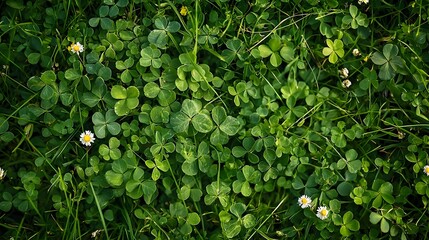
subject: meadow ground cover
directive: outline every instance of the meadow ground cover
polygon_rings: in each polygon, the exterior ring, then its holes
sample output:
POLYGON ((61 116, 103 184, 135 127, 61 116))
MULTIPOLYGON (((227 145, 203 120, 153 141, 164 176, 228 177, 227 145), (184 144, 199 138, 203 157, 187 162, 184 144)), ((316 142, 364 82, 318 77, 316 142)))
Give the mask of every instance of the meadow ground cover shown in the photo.
POLYGON ((210 1, 92 0, 7 0, 0 3, 0 239, 338 239, 423 239, 428 236, 429 162, 429 74, 429 2, 422 1, 355 0, 282 0, 272 1, 216 0, 210 1))

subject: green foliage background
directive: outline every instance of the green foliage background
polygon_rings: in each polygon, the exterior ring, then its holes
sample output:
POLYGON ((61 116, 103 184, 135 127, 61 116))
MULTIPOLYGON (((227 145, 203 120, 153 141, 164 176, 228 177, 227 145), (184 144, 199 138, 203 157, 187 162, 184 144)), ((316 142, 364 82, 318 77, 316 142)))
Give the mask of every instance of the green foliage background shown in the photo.
POLYGON ((98 239, 330 239, 413 239, 427 236, 429 179, 422 169, 428 164, 429 130, 428 74, 429 4, 425 1, 390 1, 370 0, 368 4, 342 0, 214 1, 83 0, 21 1, 8 0, 0 2, 0 85, 0 166, 7 172, 0 184, 0 232, 3 239, 88 239, 92 236, 98 239), (90 148, 82 146, 78 136, 86 130, 94 132, 96 139, 90 148), (312 198, 311 208, 301 209, 296 200, 304 194, 312 198), (324 221, 316 217, 317 206, 327 206, 330 215, 324 221), (75 54, 67 48, 77 41, 84 45, 84 52, 75 54), (349 87, 343 86, 346 79, 353 84, 349 87))

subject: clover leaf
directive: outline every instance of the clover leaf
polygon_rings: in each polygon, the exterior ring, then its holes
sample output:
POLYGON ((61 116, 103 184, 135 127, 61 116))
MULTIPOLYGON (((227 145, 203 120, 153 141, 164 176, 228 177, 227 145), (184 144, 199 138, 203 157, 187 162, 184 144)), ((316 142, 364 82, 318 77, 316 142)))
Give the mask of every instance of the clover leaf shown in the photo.
POLYGON ((140 93, 137 87, 133 86, 131 86, 126 89, 122 86, 120 85, 114 85, 111 90, 111 94, 114 99, 120 100, 116 102, 114 108, 115 113, 119 116, 123 116, 129 114, 130 110, 134 109, 138 106, 139 102, 139 98, 140 93))
POLYGON ((115 135, 119 134, 121 127, 119 123, 115 122, 115 121, 118 117, 112 109, 109 109, 104 116, 101 112, 98 112, 94 113, 92 117, 92 121, 94 125, 94 131, 97 138, 104 138, 106 135, 106 129, 110 134, 115 135))
MULTIPOLYGON (((133 70, 130 70, 130 69, 134 64, 134 60, 133 58, 129 58, 124 61, 120 60, 115 63, 116 68, 119 70, 125 70, 121 73, 120 77, 121 81, 125 83, 130 83, 132 79, 132 76, 133 70)), ((134 71, 135 72, 135 69, 134 71)))
POLYGON ((141 57, 139 61, 141 66, 146 67, 152 66, 152 67, 156 68, 160 68, 162 64, 162 62, 160 58, 161 54, 161 51, 154 46, 152 45, 141 50, 141 57))
POLYGON ((236 134, 240 128, 240 121, 236 118, 231 116, 227 116, 224 108, 220 106, 216 106, 216 107, 212 109, 212 117, 216 125, 216 129, 213 132, 210 137, 210 142, 215 145, 223 145, 227 143, 230 135, 231 136, 232 136, 236 134))
POLYGON ((334 42, 330 39, 327 39, 326 42, 328 47, 324 47, 322 51, 323 55, 325 56, 329 56, 328 61, 329 59, 329 62, 334 64, 335 63, 339 60, 338 59, 343 57, 345 52, 344 51, 343 46, 343 42, 339 39, 335 39, 334 42))
POLYGON ((234 181, 232 187, 233 185, 233 191, 236 193, 240 193, 244 196, 247 197, 251 195, 253 191, 253 190, 250 184, 255 184, 259 183, 261 178, 261 174, 259 170, 255 170, 252 166, 248 165, 245 165, 242 169, 242 171, 237 173, 237 180, 234 181))
POLYGON ((215 200, 219 199, 219 201, 223 207, 224 207, 228 206, 230 199, 230 194, 231 189, 227 183, 223 182, 212 182, 211 184, 206 186, 207 195, 204 196, 204 201, 206 205, 211 205, 215 200))
POLYGON ((225 46, 228 48, 222 51, 222 56, 228 64, 232 62, 239 53, 240 50, 243 49, 243 42, 239 39, 233 38, 235 39, 230 39, 226 42, 225 46))
POLYGON ((103 79, 99 78, 97 78, 92 85, 91 92, 84 92, 81 101, 86 105, 90 107, 95 107, 99 102, 105 98, 107 91, 107 87, 103 79))
POLYGON ((192 123, 192 126, 199 132, 203 133, 207 133, 211 131, 213 127, 213 122, 207 110, 202 110, 202 106, 200 100, 193 100, 185 99, 182 104, 181 111, 172 114, 170 121, 174 131, 179 132, 187 132, 190 123, 192 123))
POLYGON ((168 33, 172 33, 176 32, 180 29, 180 25, 178 22, 174 21, 170 21, 164 16, 163 16, 156 19, 155 20, 155 26, 157 29, 151 31, 148 36, 148 41, 153 44, 157 47, 162 49, 166 47, 167 43, 168 33))
POLYGON ((403 69, 404 69, 404 65, 403 60, 398 54, 399 50, 397 46, 393 44, 386 44, 383 48, 383 54, 376 52, 371 56, 371 60, 372 60, 374 64, 381 66, 378 75, 380 79, 385 80, 390 80, 395 76, 397 72, 402 74, 406 74, 403 69))
POLYGON ((369 25, 369 21, 366 14, 359 12, 358 8, 356 6, 352 5, 350 5, 349 10, 350 15, 347 15, 343 17, 342 22, 347 25, 350 24, 353 29, 357 29, 360 26, 366 27, 369 25))
POLYGON ((269 40, 268 45, 263 44, 259 45, 257 49, 253 49, 251 53, 252 53, 253 56, 258 57, 265 58, 270 57, 270 62, 274 67, 278 67, 282 63, 282 59, 279 53, 282 46, 282 44, 280 39, 281 38, 276 35, 276 36, 269 40))
POLYGON ((167 106, 174 102, 176 99, 176 95, 174 91, 159 86, 157 83, 153 82, 148 82, 144 87, 144 95, 149 98, 157 98, 160 105, 163 106, 167 106))
POLYGON ((105 160, 109 160, 111 159, 116 160, 120 158, 122 154, 118 147, 120 146, 120 141, 115 137, 113 137, 109 139, 108 145, 104 144, 101 144, 99 148, 99 153, 103 158, 105 160))
POLYGON ((350 210, 343 215, 342 220, 337 224, 341 225, 340 231, 341 235, 345 236, 349 236, 352 234, 351 231, 358 231, 360 228, 360 224, 358 220, 354 219, 353 218, 353 214, 350 210))

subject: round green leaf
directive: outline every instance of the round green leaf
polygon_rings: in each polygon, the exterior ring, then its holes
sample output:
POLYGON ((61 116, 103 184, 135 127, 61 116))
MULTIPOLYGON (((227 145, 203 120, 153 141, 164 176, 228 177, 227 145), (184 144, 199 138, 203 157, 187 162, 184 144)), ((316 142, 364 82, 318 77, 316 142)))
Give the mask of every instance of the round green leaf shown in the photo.
POLYGON ((200 222, 200 218, 198 214, 194 212, 192 212, 188 214, 186 222, 189 223, 189 224, 194 226, 199 224, 200 222))
POLYGON ((390 226, 388 221, 384 218, 381 219, 380 228, 383 233, 385 233, 389 232, 389 230, 390 226))
POLYGON ((114 30, 115 28, 115 26, 114 21, 109 18, 101 18, 100 21, 101 28, 105 30, 114 30))
POLYGON ((107 181, 111 186, 116 187, 120 186, 123 182, 123 175, 119 173, 117 173, 111 170, 108 170, 105 175, 105 177, 107 181))
POLYGON ((133 109, 137 107, 139 103, 139 99, 137 98, 129 98, 125 100, 124 100, 126 104, 126 106, 128 109, 129 110, 133 109))
POLYGON ((343 182, 341 183, 337 186, 337 190, 340 195, 343 196, 348 196, 353 189, 353 185, 351 183, 347 182, 343 182))
POLYGON ((202 107, 201 102, 197 100, 193 100, 185 99, 182 104, 182 112, 186 114, 187 116, 192 117, 196 115, 201 109, 202 107))
POLYGON ((415 188, 418 194, 423 195, 425 195, 427 187, 427 184, 423 182, 417 182, 417 185, 416 183, 415 188))
POLYGON ((68 80, 74 80, 78 79, 82 76, 80 72, 78 70, 74 69, 69 69, 67 70, 66 70, 65 74, 65 78, 68 80))
POLYGON ((372 224, 376 224, 383 218, 380 214, 373 212, 371 212, 370 217, 370 221, 372 224))
POLYGON ((281 65, 282 61, 282 60, 279 54, 277 53, 275 53, 271 55, 270 60, 271 65, 274 65, 272 66, 277 67, 281 65))
MULTIPOLYGON (((214 145, 223 145, 227 143, 229 139, 227 135, 218 128, 216 128, 212 133, 210 137, 210 142, 214 145)), ((247 152, 245 150, 243 155, 247 152)))
POLYGON ((158 96, 158 94, 161 90, 157 84, 153 82, 149 82, 151 83, 147 83, 144 88, 144 95, 149 98, 154 98, 158 96))
POLYGON ((137 87, 133 86, 129 86, 131 87, 128 87, 126 91, 127 93, 127 97, 130 98, 137 98, 139 97, 139 93, 140 93, 137 87))
POLYGON ((127 97, 127 91, 123 86, 119 85, 116 85, 112 87, 111 92, 112 97, 116 99, 126 99, 127 97))
POLYGON ((107 129, 110 133, 110 134, 114 135, 114 136, 119 134, 121 130, 121 127, 119 123, 116 122, 112 122, 107 124, 107 129))
POLYGON ((37 64, 39 62, 41 55, 40 53, 30 53, 27 58, 28 58, 28 62, 31 64, 37 64))
POLYGON ((183 162, 183 163, 181 168, 184 173, 189 176, 195 176, 198 172, 198 168, 197 161, 189 162, 187 161, 183 162))
POLYGON ((212 115, 213 121, 217 124, 215 125, 220 125, 225 121, 227 114, 226 115, 226 110, 221 106, 217 106, 212 109, 212 115))
POLYGON ((360 224, 358 220, 355 219, 350 222, 346 224, 346 226, 349 230, 354 231, 358 231, 360 228, 360 224))
POLYGON ((268 46, 264 45, 259 45, 258 47, 259 53, 262 58, 265 58, 269 56, 273 53, 271 49, 268 46))
POLYGON ((167 40, 168 38, 167 34, 164 30, 160 30, 156 29, 152 31, 151 31, 148 36, 148 41, 156 46, 160 48, 164 48, 167 44, 167 40))
POLYGON ((213 123, 209 115, 207 114, 201 113, 199 113, 193 117, 191 121, 194 128, 199 132, 203 133, 207 133, 211 131, 213 127, 213 123))
POLYGON ((183 113, 181 112, 176 113, 172 114, 170 121, 170 123, 172 126, 174 131, 179 132, 187 132, 189 126, 190 118, 183 113))
POLYGON ((54 71, 50 70, 43 72, 40 78, 45 84, 52 84, 54 83, 56 79, 56 75, 54 71))
POLYGON ((101 67, 98 71, 97 75, 103 79, 105 81, 109 80, 110 78, 111 80, 112 73, 111 69, 107 67, 103 67, 105 66, 101 67))
POLYGON ((116 101, 114 108, 115 113, 119 116, 123 116, 128 114, 130 110, 127 106, 127 104, 125 100, 121 100, 117 102, 116 101))
POLYGON ((231 136, 235 135, 239 130, 240 128, 240 121, 237 119, 231 116, 227 116, 225 120, 220 126, 220 130, 221 130, 228 135, 231 136))

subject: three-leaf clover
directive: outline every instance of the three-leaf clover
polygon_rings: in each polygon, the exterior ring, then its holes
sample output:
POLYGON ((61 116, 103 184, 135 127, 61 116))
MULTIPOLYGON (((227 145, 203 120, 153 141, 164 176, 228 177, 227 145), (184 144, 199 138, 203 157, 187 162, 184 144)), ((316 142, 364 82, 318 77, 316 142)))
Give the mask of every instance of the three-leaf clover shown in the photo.
POLYGON ((360 224, 358 220, 354 219, 353 218, 353 214, 350 210, 343 215, 342 220, 341 217, 342 216, 336 215, 335 216, 333 219, 335 225, 341 226, 340 231, 341 235, 345 236, 349 236, 352 234, 351 231, 358 231, 360 228, 360 224))
POLYGON ((206 205, 210 205, 217 199, 219 199, 219 201, 223 207, 224 207, 228 206, 230 198, 229 191, 230 193, 231 189, 227 183, 221 182, 212 182, 211 184, 206 186, 207 195, 204 196, 204 201, 206 205))
POLYGON ((109 160, 111 159, 116 160, 120 158, 122 154, 119 148, 118 148, 120 145, 120 140, 115 137, 113 137, 109 139, 108 145, 104 144, 101 144, 99 148, 99 153, 105 160, 109 160))
POLYGON ((157 29, 151 31, 148 36, 148 41, 153 44, 157 47, 162 49, 166 47, 167 43, 168 33, 172 33, 176 32, 180 29, 180 25, 178 22, 174 21, 170 21, 164 16, 156 19, 154 24, 157 29))
POLYGON ((139 61, 141 66, 146 67, 152 66, 152 67, 156 68, 160 68, 162 64, 162 62, 160 58, 161 54, 161 52, 159 49, 152 45, 153 46, 149 46, 141 50, 141 57, 139 61))
POLYGON ((236 118, 231 116, 227 116, 226 112, 224 108, 220 106, 216 106, 216 107, 212 109, 212 117, 216 125, 216 127, 210 137, 210 142, 215 145, 223 145, 227 143, 229 139, 228 135, 229 136, 232 136, 236 134, 240 128, 240 121, 236 118))
POLYGON ((123 86, 119 85, 114 85, 111 90, 111 94, 114 99, 118 99, 120 101, 117 101, 114 107, 114 109, 115 113, 119 116, 123 116, 128 114, 131 110, 137 107, 139 103, 139 98, 138 98, 140 93, 137 87, 133 86, 131 86, 126 89, 123 86))
POLYGON ((103 79, 99 78, 97 78, 92 85, 91 92, 84 92, 81 101, 86 105, 90 107, 94 107, 102 100, 106 97, 107 89, 107 87, 103 79))
POLYGON ((94 113, 92 117, 92 121, 94 125, 94 131, 97 138, 104 138, 106 135, 106 129, 110 134, 115 135, 119 134, 121 127, 119 123, 115 122, 118 117, 112 109, 109 109, 104 116, 101 112, 98 112, 94 113))
POLYGON ((202 103, 198 100, 193 100, 185 99, 182 104, 181 111, 173 114, 170 120, 171 125, 176 132, 187 132, 190 123, 192 123, 192 126, 199 132, 203 133, 207 133, 211 131, 213 127, 213 122, 207 110, 202 109, 202 103))
POLYGON ((390 44, 386 44, 383 48, 383 54, 376 52, 371 56, 371 60, 372 60, 374 64, 379 65, 381 66, 378 75, 380 79, 385 80, 389 80, 393 78, 395 76, 396 72, 404 74, 404 68, 403 59, 399 56, 397 56, 399 51, 398 47, 396 45, 390 44))
POLYGON ((350 15, 347 15, 343 17, 342 22, 347 25, 350 24, 353 29, 357 29, 360 26, 366 27, 369 25, 369 21, 367 18, 366 14, 359 12, 358 8, 356 6, 352 5, 350 5, 349 10, 350 15))
POLYGON ((233 182, 233 191, 236 193, 241 193, 243 196, 248 197, 251 195, 253 190, 250 184, 255 184, 260 182, 261 178, 261 174, 259 170, 255 170, 252 166, 246 165, 242 168, 242 171, 237 173, 237 178, 238 179, 233 182))

